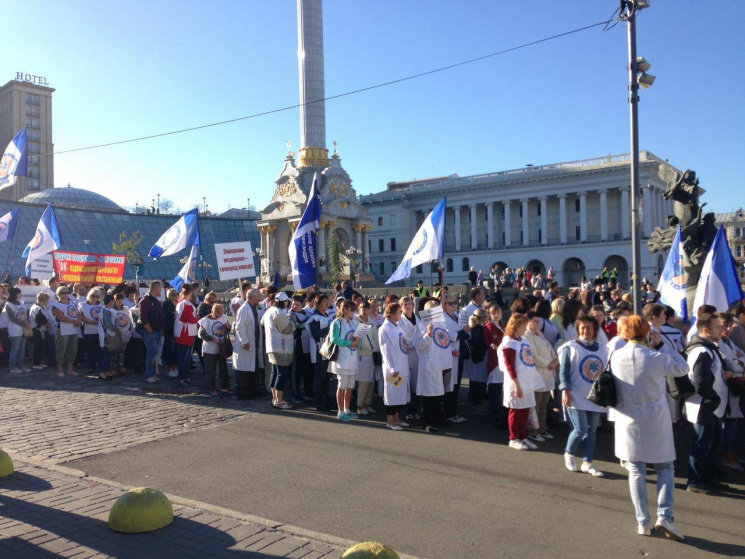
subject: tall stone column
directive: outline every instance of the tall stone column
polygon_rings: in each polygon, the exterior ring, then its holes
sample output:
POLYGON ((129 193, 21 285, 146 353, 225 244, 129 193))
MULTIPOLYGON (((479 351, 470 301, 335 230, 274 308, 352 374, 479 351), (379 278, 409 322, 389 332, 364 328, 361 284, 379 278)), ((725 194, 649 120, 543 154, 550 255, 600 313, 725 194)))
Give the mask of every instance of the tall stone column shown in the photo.
POLYGON ((326 242, 326 221, 320 221, 320 227, 318 233, 318 252, 317 257, 319 260, 323 259, 323 265, 319 264, 319 270, 323 272, 327 271, 326 242))
POLYGON ((471 242, 471 250, 477 250, 478 246, 477 216, 477 205, 473 203, 470 207, 470 220, 471 242))
POLYGON ((630 237, 630 229, 631 225, 630 212, 629 187, 624 187, 619 189, 621 198, 621 231, 622 239, 625 240, 630 237))
POLYGON ((487 248, 490 250, 494 249, 494 221, 493 208, 494 204, 491 202, 486 203, 487 213, 487 248))
POLYGON ((601 241, 607 241, 608 237, 608 217, 607 194, 607 190, 602 188, 599 192, 600 196, 600 233, 601 241))
POLYGON ((361 248, 363 253, 362 256, 362 268, 364 273, 368 273, 370 272, 368 264, 369 258, 369 233, 371 230, 371 226, 365 223, 362 230, 362 246, 361 248))
POLYGON ((278 261, 278 257, 276 253, 275 240, 275 233, 277 229, 277 225, 269 225, 267 228, 267 247, 268 269, 271 274, 275 269, 275 261, 278 261))
POLYGON ((587 194, 584 192, 579 193, 580 203, 580 242, 587 242, 587 194))
POLYGON ((362 252, 362 234, 363 224, 355 224, 351 226, 355 233, 355 246, 362 252))
POLYGON ((545 196, 540 197, 541 219, 541 244, 547 247, 548 243, 548 232, 547 197, 545 196))
POLYGON ((461 207, 456 205, 453 209, 454 213, 455 233, 455 251, 460 253, 461 249, 461 207))
POLYGON ((643 205, 643 212, 642 233, 643 237, 648 238, 651 233, 651 214, 652 210, 651 195, 649 185, 645 185, 642 187, 643 205))
POLYGON ((567 210, 566 203, 567 195, 565 194, 558 195, 559 201, 559 220, 560 238, 560 242, 563 246, 567 244, 567 210))
POLYGON ((504 206, 504 225, 505 239, 504 248, 511 248, 511 201, 507 201, 503 202, 504 206))
POLYGON ((521 199, 522 209, 522 220, 521 218, 523 235, 522 244, 523 247, 528 247, 530 243, 529 234, 529 222, 528 218, 529 210, 529 199, 521 199))

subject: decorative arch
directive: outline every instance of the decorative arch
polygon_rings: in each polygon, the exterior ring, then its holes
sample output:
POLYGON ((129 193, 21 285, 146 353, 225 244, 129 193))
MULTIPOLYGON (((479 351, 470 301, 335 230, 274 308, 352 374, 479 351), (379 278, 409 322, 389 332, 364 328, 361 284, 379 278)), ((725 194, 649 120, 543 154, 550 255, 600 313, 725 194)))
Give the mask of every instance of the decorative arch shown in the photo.
POLYGON ((446 272, 453 272, 453 259, 451 258, 447 258, 446 263, 446 272))
POLYGON ((629 266, 627 260, 623 257, 619 255, 610 255, 604 262, 603 267, 607 269, 610 273, 615 268, 618 273, 618 283, 623 287, 629 287, 629 266))
POLYGON ((498 269, 500 273, 504 272, 505 270, 506 269, 510 267, 506 262, 502 261, 496 261, 491 265, 490 270, 490 271, 495 267, 493 266, 498 266, 498 269))
POLYGON ((564 279, 564 287, 569 288, 569 287, 578 286, 582 278, 586 273, 586 267, 584 263, 580 258, 572 257, 565 261, 562 267, 564 279))
POLYGON ((462 271, 467 272, 470 270, 470 265, 469 258, 467 257, 463 257, 462 260, 462 271))
POLYGON ((534 259, 530 260, 525 268, 533 274, 540 274, 545 277, 546 271, 546 267, 540 260, 534 259))

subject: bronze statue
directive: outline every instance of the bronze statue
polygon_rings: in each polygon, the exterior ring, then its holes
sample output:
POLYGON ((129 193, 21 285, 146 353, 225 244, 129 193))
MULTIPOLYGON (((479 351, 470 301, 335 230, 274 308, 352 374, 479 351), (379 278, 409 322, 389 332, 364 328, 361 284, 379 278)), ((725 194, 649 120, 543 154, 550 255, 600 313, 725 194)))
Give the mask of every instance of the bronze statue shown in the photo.
POLYGON ((686 295, 688 302, 688 309, 692 308, 694 297, 704 260, 716 236, 715 216, 713 212, 703 213, 704 204, 699 203, 700 190, 695 171, 686 170, 678 179, 662 196, 666 199, 672 199, 674 215, 667 217, 668 228, 656 228, 648 241, 649 253, 662 252, 670 249, 678 227, 681 226, 681 238, 686 274, 686 295))

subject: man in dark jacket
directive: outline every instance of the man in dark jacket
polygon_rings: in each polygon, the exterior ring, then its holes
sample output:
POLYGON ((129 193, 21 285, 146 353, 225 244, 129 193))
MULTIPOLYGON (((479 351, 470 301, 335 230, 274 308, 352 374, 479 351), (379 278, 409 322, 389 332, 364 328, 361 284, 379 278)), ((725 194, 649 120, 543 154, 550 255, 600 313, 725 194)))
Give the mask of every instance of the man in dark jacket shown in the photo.
POLYGON ((140 318, 137 323, 137 328, 146 349, 144 380, 148 382, 156 382, 161 379, 156 376, 155 363, 158 351, 160 339, 163 333, 164 323, 164 312, 159 298, 162 292, 162 283, 154 280, 150 285, 148 294, 141 298, 138 305, 140 318))

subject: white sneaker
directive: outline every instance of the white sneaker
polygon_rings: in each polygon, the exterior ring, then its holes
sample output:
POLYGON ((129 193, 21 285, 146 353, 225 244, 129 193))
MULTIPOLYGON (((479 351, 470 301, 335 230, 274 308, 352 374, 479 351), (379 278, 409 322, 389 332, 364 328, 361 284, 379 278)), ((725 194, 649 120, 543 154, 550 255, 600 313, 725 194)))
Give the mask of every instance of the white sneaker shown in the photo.
POLYGON ((572 472, 577 472, 578 470, 574 456, 568 453, 564 454, 565 465, 568 470, 572 472))
POLYGON ((581 466, 581 471, 584 473, 588 473, 595 477, 604 477, 604 473, 600 471, 595 469, 594 465, 590 462, 583 462, 581 466))
POLYGON ((535 450, 539 447, 532 442, 527 439, 525 439, 521 441, 529 450, 535 450))
POLYGON ((149 383, 155 383, 159 381, 161 379, 157 378, 159 377, 153 376, 148 378, 144 380, 149 383))
POLYGON ((376 410, 368 406, 366 409, 367 413, 371 415, 376 413, 376 410))
POLYGON ((46 368, 45 366, 41 365, 36 365, 32 366, 32 369, 38 370, 42 370, 46 368))
POLYGON ((684 537, 677 529, 674 523, 666 520, 662 518, 658 518, 655 526, 655 530, 665 534, 668 538, 674 541, 684 541, 684 537))
POLYGON ((387 423, 386 422, 386 427, 395 431, 402 431, 403 429, 404 428, 399 425, 394 425, 387 423))
POLYGON ((551 434, 546 431, 542 433, 541 432, 541 437, 542 437, 547 440, 551 440, 554 439, 554 435, 551 434))
POLYGON ((366 409, 364 408, 360 408, 357 413, 358 415, 363 416, 369 415, 366 409))
POLYGON ((509 447, 518 450, 529 450, 527 446, 522 443, 522 441, 516 439, 514 440, 510 440, 508 444, 509 447))
POLYGON ((531 441, 538 442, 545 442, 546 440, 542 435, 538 434, 536 435, 531 435, 528 437, 531 441))
POLYGON ((637 534, 643 536, 651 536, 652 532, 651 527, 648 526, 638 525, 637 534))
POLYGON ((31 372, 32 370, 31 368, 27 367, 24 366, 22 370, 24 372, 31 372))
POLYGON ((172 370, 174 371, 168 371, 167 376, 168 374, 168 377, 174 378, 178 377, 178 371, 176 370, 172 370))
POLYGON ((13 373, 21 373, 24 371, 18 368, 13 368, 8 372, 13 373))
POLYGON ((402 427, 408 427, 411 425, 408 422, 402 421, 397 424, 401 426, 402 427))

